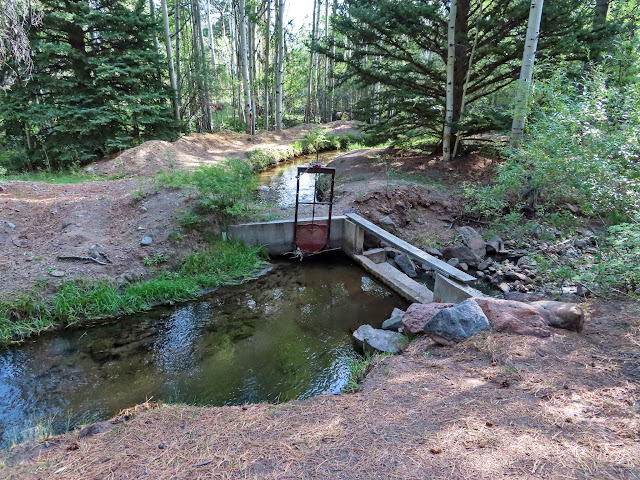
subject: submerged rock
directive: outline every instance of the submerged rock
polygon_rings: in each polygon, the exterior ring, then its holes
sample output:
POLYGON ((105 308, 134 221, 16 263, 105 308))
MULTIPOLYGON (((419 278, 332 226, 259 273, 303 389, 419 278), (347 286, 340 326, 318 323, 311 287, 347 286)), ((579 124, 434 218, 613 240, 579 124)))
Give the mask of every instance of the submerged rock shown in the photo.
POLYGON ((386 330, 375 329, 370 325, 363 325, 356 330, 353 334, 353 338, 358 348, 368 351, 372 353, 379 352, 395 354, 402 352, 408 343, 408 338, 399 333, 386 330))
POLYGON ((439 312, 429 321, 425 324, 424 331, 438 343, 446 345, 456 342, 462 341, 482 331, 489 331, 491 327, 487 318, 477 303, 472 299, 468 299, 461 303, 452 307, 443 309, 439 312))

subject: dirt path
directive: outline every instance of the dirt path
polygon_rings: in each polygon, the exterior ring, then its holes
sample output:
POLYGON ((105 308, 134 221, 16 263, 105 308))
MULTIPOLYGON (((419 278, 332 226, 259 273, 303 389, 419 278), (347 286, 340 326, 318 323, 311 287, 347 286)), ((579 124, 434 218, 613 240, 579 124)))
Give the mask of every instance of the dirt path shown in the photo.
MULTIPOLYGON (((303 125, 280 132, 267 132, 254 137, 230 132, 189 135, 173 143, 151 141, 125 152, 116 158, 94 164, 86 169, 105 178, 116 175, 131 177, 117 180, 62 185, 17 181, 3 182, 0 192, 0 270, 2 274, 1 295, 27 291, 45 284, 50 292, 66 279, 116 279, 122 275, 132 278, 144 276, 148 271, 142 260, 161 254, 170 259, 200 243, 199 235, 177 235, 183 230, 177 220, 189 207, 191 199, 178 191, 154 187, 149 180, 161 170, 193 169, 197 166, 213 164, 230 157, 241 156, 258 147, 267 148, 285 147, 302 138, 311 130, 311 125, 303 125), (87 256, 92 248, 104 252, 112 263, 101 265, 90 261, 60 260, 58 256, 87 256), (151 245, 141 246, 142 237, 151 237, 151 245)), ((325 125, 332 134, 354 133, 358 122, 340 121, 325 125)))
POLYGON ((425 339, 415 341, 406 353, 377 362, 365 381, 361 393, 326 396, 279 405, 209 408, 168 406, 139 413, 131 420, 105 424, 108 432, 82 438, 76 433, 50 440, 48 447, 18 446, 5 458, 6 466, 0 469, 3 478, 128 479, 132 478, 175 479, 267 479, 491 479, 502 478, 527 479, 640 479, 640 433, 638 344, 640 340, 640 321, 637 304, 610 301, 590 304, 591 316, 582 334, 559 331, 544 339, 496 333, 477 337, 451 348, 439 347, 425 339))

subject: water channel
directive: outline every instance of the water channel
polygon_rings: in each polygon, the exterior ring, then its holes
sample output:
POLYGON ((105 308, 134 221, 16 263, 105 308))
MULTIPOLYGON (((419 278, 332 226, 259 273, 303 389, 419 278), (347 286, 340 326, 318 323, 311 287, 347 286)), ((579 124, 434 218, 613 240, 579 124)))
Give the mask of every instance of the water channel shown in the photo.
POLYGON ((203 405, 221 405, 284 401, 340 391, 348 379, 348 359, 356 357, 349 334, 361 324, 380 325, 395 307, 406 308, 405 302, 372 279, 343 255, 308 259, 303 262, 276 261, 274 271, 245 285, 223 288, 200 300, 176 306, 156 309, 146 314, 118 319, 87 328, 72 328, 44 334, 0 351, 0 447, 31 437, 44 427, 54 432, 61 432, 78 424, 106 419, 129 407, 149 399, 203 405))

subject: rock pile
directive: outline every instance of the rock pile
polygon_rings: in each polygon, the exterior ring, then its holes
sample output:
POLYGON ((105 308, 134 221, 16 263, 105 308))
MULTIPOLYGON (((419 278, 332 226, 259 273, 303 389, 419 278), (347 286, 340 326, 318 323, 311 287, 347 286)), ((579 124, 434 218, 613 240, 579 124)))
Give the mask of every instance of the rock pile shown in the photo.
POLYGON ((541 300, 536 297, 529 298, 525 295, 520 296, 523 301, 486 297, 470 298, 456 305, 444 303, 412 304, 405 312, 395 308, 391 318, 382 325, 388 330, 379 330, 367 325, 361 327, 353 334, 357 344, 371 350, 398 354, 404 347, 402 333, 411 335, 426 334, 439 344, 448 345, 462 341, 482 331, 491 331, 520 335, 530 335, 544 338, 551 336, 554 328, 558 328, 580 332, 584 324, 584 311, 578 304, 541 300))

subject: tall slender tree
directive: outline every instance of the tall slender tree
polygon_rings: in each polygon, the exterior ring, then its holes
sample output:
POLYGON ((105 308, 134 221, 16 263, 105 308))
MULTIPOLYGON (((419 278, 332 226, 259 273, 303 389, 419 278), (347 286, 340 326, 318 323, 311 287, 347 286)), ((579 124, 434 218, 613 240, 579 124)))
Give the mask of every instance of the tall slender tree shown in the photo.
POLYGON ((283 83, 284 61, 284 37, 284 22, 285 0, 276 0, 278 5, 277 14, 277 30, 278 44, 276 86, 276 131, 281 131, 283 127, 283 83))
POLYGON ((523 137, 526 118, 527 108, 533 72, 542 16, 543 4, 543 0, 531 0, 529 16, 525 43, 520 74, 515 101, 514 113, 511 132, 511 144, 515 146, 519 145, 523 137))
POLYGON ((167 0, 161 0, 161 6, 162 10, 165 41, 171 88, 173 92, 173 99, 174 115, 177 120, 180 120, 180 105, 178 87, 176 76, 172 51, 171 37, 169 23, 167 0))
POLYGON ((449 12, 448 33, 448 38, 447 45, 448 49, 446 69, 446 99, 445 120, 443 132, 443 160, 448 161, 451 157, 451 125, 453 121, 454 87, 454 69, 455 63, 456 31, 457 0, 451 0, 449 12))

